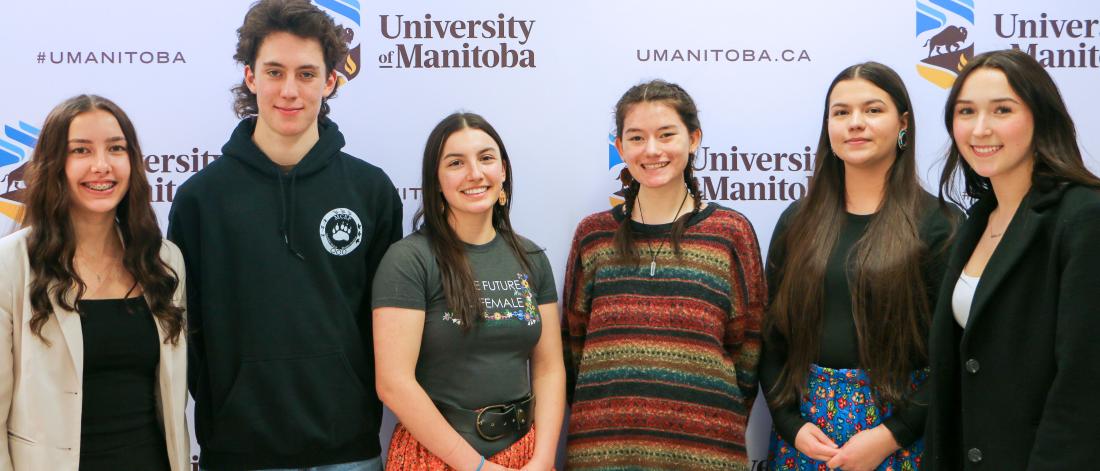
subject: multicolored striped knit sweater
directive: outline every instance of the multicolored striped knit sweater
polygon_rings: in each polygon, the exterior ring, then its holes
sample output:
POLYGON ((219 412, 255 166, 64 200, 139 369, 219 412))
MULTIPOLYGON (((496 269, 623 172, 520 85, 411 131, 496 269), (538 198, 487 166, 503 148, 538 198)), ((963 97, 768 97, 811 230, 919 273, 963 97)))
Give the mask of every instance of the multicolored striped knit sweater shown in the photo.
POLYGON ((761 344, 760 326, 767 295, 757 237, 749 221, 738 212, 711 203, 690 220, 681 241, 681 256, 674 255, 669 234, 671 225, 645 225, 632 221, 639 263, 619 262, 615 257, 614 234, 624 216, 619 207, 587 217, 579 224, 574 238, 565 281, 563 303, 568 392, 572 406, 567 447, 567 470, 652 469, 684 470, 749 469, 744 440, 748 415, 757 392, 757 366, 761 344), (656 253, 656 271, 650 276, 650 263, 656 253))

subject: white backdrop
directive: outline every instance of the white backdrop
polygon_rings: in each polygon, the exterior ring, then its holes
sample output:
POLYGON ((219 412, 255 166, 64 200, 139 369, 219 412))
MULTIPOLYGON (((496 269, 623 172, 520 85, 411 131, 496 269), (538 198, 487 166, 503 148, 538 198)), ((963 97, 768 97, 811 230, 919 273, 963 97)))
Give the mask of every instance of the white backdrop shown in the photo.
MULTIPOLYGON (((333 115, 347 138, 346 151, 382 167, 403 193, 406 230, 419 201, 419 167, 423 143, 431 127, 446 114, 461 109, 483 114, 498 128, 514 160, 514 223, 520 232, 547 247, 560 286, 573 227, 585 215, 608 207, 620 164, 608 147, 614 101, 631 85, 653 77, 678 82, 692 94, 701 109, 704 152, 695 163, 708 198, 741 211, 753 222, 765 252, 777 217, 789 202, 802 194, 820 128, 825 89, 837 71, 858 61, 877 60, 893 67, 904 77, 914 101, 921 175, 932 190, 948 140, 942 122, 943 102, 960 54, 924 45, 949 26, 967 28, 967 37, 955 45, 969 54, 1018 45, 1044 61, 1068 101, 1089 166, 1098 170, 1100 108, 1095 85, 1100 82, 1100 9, 1092 1, 950 0, 815 2, 811 1, 733 2, 682 0, 671 4, 615 0, 599 2, 520 2, 473 0, 464 2, 315 0, 354 34, 350 44, 360 49, 344 71, 351 79, 332 102, 333 115), (440 37, 435 22, 504 22, 503 35, 471 38, 440 37), (401 21, 419 22, 422 38, 401 21), (478 64, 467 58, 477 48, 478 64)), ((229 90, 243 75, 232 59, 236 37, 248 1, 200 0, 165 2, 118 0, 107 2, 8 0, 0 19, 0 63, 5 65, 0 123, 0 234, 13 228, 23 183, 18 171, 28 158, 39 127, 52 106, 75 93, 97 93, 115 100, 128 112, 138 128, 162 228, 166 227, 171 191, 198 169, 203 158, 217 154, 235 124, 229 90)), ((759 400, 750 427, 750 458, 764 459, 770 419, 759 400)))

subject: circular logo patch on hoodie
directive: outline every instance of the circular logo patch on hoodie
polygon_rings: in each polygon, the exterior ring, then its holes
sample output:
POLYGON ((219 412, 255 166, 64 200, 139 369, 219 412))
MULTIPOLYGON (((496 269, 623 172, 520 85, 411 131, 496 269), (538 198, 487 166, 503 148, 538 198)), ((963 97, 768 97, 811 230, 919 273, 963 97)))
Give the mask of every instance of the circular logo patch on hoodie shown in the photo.
POLYGON ((320 225, 320 236, 323 247, 331 254, 339 256, 345 255, 356 249, 361 242, 363 229, 361 222, 357 215, 347 208, 337 208, 328 212, 322 219, 320 225))

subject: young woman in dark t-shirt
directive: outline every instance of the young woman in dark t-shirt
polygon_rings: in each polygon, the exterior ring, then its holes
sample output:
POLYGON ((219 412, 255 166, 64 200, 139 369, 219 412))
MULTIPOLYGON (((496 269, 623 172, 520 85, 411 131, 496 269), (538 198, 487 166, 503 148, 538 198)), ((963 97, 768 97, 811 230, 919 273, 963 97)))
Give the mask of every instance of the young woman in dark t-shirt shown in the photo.
POLYGON ((869 62, 848 67, 837 76, 828 89, 815 167, 807 196, 786 209, 773 233, 767 264, 771 306, 765 320, 765 346, 759 374, 773 415, 774 433, 771 445, 771 468, 783 470, 816 470, 823 464, 833 470, 912 469, 919 467, 927 402, 923 381, 927 374, 927 333, 954 217, 919 186, 915 158, 915 123, 909 97, 901 78, 885 65, 869 62))
POLYGON ((0 430, 6 432, 7 443, 0 447, 0 469, 27 470, 114 470, 125 469, 185 471, 190 468, 189 443, 184 414, 186 398, 186 344, 184 340, 183 265, 179 249, 162 238, 152 207, 134 126, 118 106, 99 96, 81 95, 59 104, 47 117, 28 167, 24 229, 0 240, 0 376, 0 430))
POLYGON ((470 113, 455 113, 438 124, 427 139, 422 170, 423 204, 413 221, 417 231, 391 246, 376 272, 372 295, 377 386, 380 398, 400 419, 389 448, 386 470, 549 470, 553 466, 564 407, 564 374, 554 282, 549 263, 541 249, 512 231, 509 214, 512 174, 508 154, 498 134, 481 116, 470 113))

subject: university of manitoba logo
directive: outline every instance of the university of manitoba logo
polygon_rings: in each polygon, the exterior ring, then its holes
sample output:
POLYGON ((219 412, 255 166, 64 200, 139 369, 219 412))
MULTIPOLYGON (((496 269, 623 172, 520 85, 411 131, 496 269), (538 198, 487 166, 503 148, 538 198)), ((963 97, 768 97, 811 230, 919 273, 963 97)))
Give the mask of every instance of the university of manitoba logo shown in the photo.
MULTIPOLYGON (((19 121, 15 126, 5 124, 3 128, 3 136, 0 136, 0 226, 18 224, 21 218, 25 192, 25 184, 24 173, 32 151, 36 143, 40 130, 23 121, 19 121)), ((0 234, 5 232, 0 228, 0 234)))
POLYGON ((920 59, 916 66, 919 74, 928 81, 944 89, 950 88, 959 72, 974 55, 974 45, 970 30, 974 25, 974 0, 916 0, 916 35, 921 52, 920 59))
POLYGON ((363 228, 360 220, 354 212, 345 208, 337 208, 328 212, 322 219, 320 225, 320 238, 323 246, 329 253, 339 256, 345 255, 356 249, 361 244, 363 233, 363 228))
POLYGON ((357 0, 313 0, 316 5, 330 13, 342 30, 343 40, 348 46, 348 54, 344 62, 337 65, 336 72, 341 86, 352 80, 359 74, 361 66, 361 18, 360 5, 357 0))
POLYGON ((609 196, 609 202, 611 206, 615 206, 624 202, 625 198, 622 188, 623 185, 621 179, 623 172, 628 172, 627 167, 619 152, 615 146, 615 140, 616 136, 613 132, 608 134, 609 153, 608 162, 608 170, 614 184, 613 188, 615 189, 609 196))

